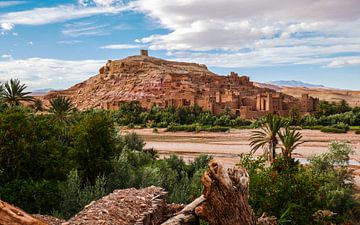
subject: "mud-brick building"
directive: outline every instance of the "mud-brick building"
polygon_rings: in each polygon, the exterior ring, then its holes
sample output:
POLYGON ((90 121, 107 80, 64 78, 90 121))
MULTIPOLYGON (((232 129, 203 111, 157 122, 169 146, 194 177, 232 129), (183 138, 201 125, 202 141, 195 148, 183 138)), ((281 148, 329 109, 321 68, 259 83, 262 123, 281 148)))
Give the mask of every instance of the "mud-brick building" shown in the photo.
MULTIPOLYGON (((258 87, 251 82, 249 76, 239 76, 235 71, 226 76, 218 75, 208 70, 206 66, 201 64, 171 61, 150 57, 147 50, 142 50, 139 56, 131 56, 121 60, 110 60, 99 70, 99 74, 64 91, 57 93, 67 95, 72 99, 76 107, 81 110, 92 108, 100 108, 108 110, 117 110, 121 102, 138 101, 144 107, 149 109, 155 104, 161 107, 173 106, 178 107, 198 105, 204 109, 212 112, 217 115, 222 113, 227 108, 231 109, 234 114, 246 119, 258 118, 270 113, 286 116, 292 108, 298 108, 302 114, 313 113, 320 101, 304 93, 301 98, 297 98, 277 92, 271 89, 258 87)), ((54 91, 51 96, 57 95, 54 91)))

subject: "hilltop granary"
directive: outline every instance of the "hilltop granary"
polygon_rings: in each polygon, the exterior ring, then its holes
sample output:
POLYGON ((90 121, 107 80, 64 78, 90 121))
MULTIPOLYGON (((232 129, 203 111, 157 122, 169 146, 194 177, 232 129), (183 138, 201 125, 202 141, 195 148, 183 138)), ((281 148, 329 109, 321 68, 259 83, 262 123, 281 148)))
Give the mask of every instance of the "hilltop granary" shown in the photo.
POLYGON ((227 107, 232 113, 246 119, 260 118, 268 113, 272 113, 284 116, 288 115, 292 108, 297 108, 303 115, 315 112, 320 100, 304 93, 300 99, 268 89, 255 86, 248 76, 240 76, 233 71, 227 76, 220 76, 208 70, 206 66, 201 64, 169 61, 149 56, 147 49, 141 51, 139 56, 131 56, 121 60, 110 60, 99 70, 99 74, 66 90, 52 92, 45 97, 49 99, 57 95, 65 95, 70 97, 79 109, 98 108, 109 110, 114 110, 119 108, 121 102, 137 101, 144 107, 148 109, 155 104, 164 107, 172 106, 179 107, 197 105, 217 115, 221 114, 227 107))

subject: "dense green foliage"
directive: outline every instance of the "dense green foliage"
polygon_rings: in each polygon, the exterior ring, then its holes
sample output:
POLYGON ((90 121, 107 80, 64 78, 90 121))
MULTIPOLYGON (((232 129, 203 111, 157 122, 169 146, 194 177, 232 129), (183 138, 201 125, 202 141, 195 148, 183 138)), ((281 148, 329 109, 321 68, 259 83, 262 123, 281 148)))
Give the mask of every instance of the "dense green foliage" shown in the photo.
MULTIPOLYGON (((120 104, 120 109, 115 111, 111 112, 112 116, 118 125, 133 128, 136 126, 140 127, 163 128, 167 128, 166 131, 179 131, 198 132, 202 131, 219 132, 223 132, 227 131, 231 128, 259 128, 266 122, 266 116, 252 121, 242 119, 232 114, 230 109, 227 107, 221 115, 216 116, 210 112, 202 110, 199 106, 183 107, 177 108, 173 107, 161 108, 155 105, 148 111, 137 102, 133 102, 127 103, 125 102, 120 104)), ((312 115, 301 116, 300 110, 297 108, 290 109, 289 116, 281 119, 290 126, 300 126, 306 129, 315 129, 327 132, 345 133, 349 130, 349 126, 360 126, 360 108, 350 108, 346 101, 342 101, 338 103, 330 103, 326 101, 321 101, 317 111, 312 115)))
POLYGON ((348 126, 360 126, 360 112, 359 108, 355 107, 354 109, 350 108, 346 101, 342 101, 338 104, 334 103, 330 103, 325 101, 321 101, 319 107, 317 111, 314 116, 309 115, 302 118, 301 125, 306 126, 315 126, 319 125, 324 126, 333 126, 342 129, 348 130, 348 126))
POLYGON ((178 131, 197 132, 203 131, 214 132, 226 132, 230 130, 230 128, 229 127, 215 126, 202 126, 198 124, 184 125, 179 125, 171 124, 167 127, 166 131, 173 132, 178 131))
POLYGON ((321 132, 328 133, 344 133, 348 132, 344 129, 331 126, 328 126, 321 128, 321 132))
MULTIPOLYGON (((287 123, 292 126, 297 126, 305 129, 320 130, 324 132, 341 133, 345 133, 352 127, 360 126, 360 107, 350 108, 346 101, 342 101, 339 103, 330 103, 325 101, 321 101, 318 110, 312 115, 306 115, 302 117, 300 115, 299 110, 295 108, 291 110, 288 117, 281 118, 287 123)), ((264 123, 267 117, 263 117, 257 119, 253 121, 251 127, 256 128, 261 127, 264 123)))
MULTIPOLYGON (((0 85, 0 199, 7 201, 31 213, 52 214, 60 217, 69 218, 89 203, 117 189, 133 187, 140 188, 152 185, 164 187, 169 193, 169 202, 188 203, 192 198, 200 195, 202 191, 200 179, 211 157, 202 154, 189 164, 181 158, 175 155, 159 160, 155 149, 144 149, 145 142, 135 132, 120 137, 115 125, 159 127, 166 127, 170 131, 184 130, 189 131, 228 131, 230 127, 248 126, 249 122, 231 116, 228 109, 219 117, 202 110, 196 106, 176 109, 172 107, 164 109, 154 106, 149 112, 145 110, 136 102, 124 104, 119 111, 110 112, 92 110, 84 112, 76 112, 68 98, 59 97, 51 101, 51 107, 47 114, 35 113, 41 109, 39 105, 33 110, 21 107, 21 102, 29 100, 23 86, 16 80, 6 86, 0 85), (17 93, 6 97, 10 93, 17 93)), ((351 109, 343 102, 337 105, 324 102, 316 116, 307 116, 300 119, 298 110, 292 110, 288 119, 281 119, 276 116, 268 116, 254 122, 255 126, 264 126, 252 146, 268 147, 272 157, 272 166, 266 167, 262 158, 255 159, 248 156, 243 156, 241 162, 249 171, 250 179, 250 202, 258 217, 264 212, 279 218, 279 224, 323 224, 322 220, 313 216, 318 210, 329 210, 336 213, 334 217, 324 219, 338 224, 348 222, 359 223, 359 203, 353 199, 352 181, 347 164, 351 150, 348 144, 335 142, 331 144, 329 153, 313 157, 307 166, 301 165, 291 158, 291 153, 300 143, 301 135, 288 125, 322 125, 329 129, 349 130, 349 126, 360 126, 360 108, 351 109), (275 157, 275 147, 281 143, 282 156, 275 157)))
POLYGON ((63 131, 63 120, 54 120, 53 114, 35 114, 29 110, 15 106, 6 109, 0 113, 0 199, 7 201, 31 213, 53 214, 67 218, 74 214, 87 204, 111 192, 115 189, 134 187, 140 188, 152 185, 163 186, 169 193, 170 202, 186 203, 190 201, 192 196, 198 196, 201 192, 200 177, 206 167, 210 157, 201 155, 189 164, 175 155, 158 161, 155 150, 149 149, 144 149, 144 142, 139 136, 133 133, 123 136, 118 135, 112 118, 105 111, 90 111, 66 115, 73 122, 66 125, 68 130, 65 137, 63 131))
POLYGON ((225 110, 223 114, 218 117, 207 111, 203 111, 199 106, 183 107, 177 108, 173 107, 161 108, 155 104, 148 112, 137 102, 132 102, 128 103, 124 102, 120 106, 119 110, 112 112, 112 115, 118 125, 133 127, 136 125, 143 127, 162 128, 168 128, 169 131, 199 131, 203 130, 210 131, 225 131, 229 129, 229 127, 235 127, 248 126, 252 123, 249 121, 243 120, 239 117, 232 116, 229 110, 225 110))
POLYGON ((241 160, 241 164, 247 168, 250 176, 250 203, 258 217, 265 212, 278 218, 280 224, 294 224, 298 225, 317 224, 324 224, 323 221, 331 221, 337 224, 357 224, 360 222, 358 213, 360 208, 359 202, 356 202, 353 198, 353 189, 350 171, 347 166, 351 149, 349 145, 343 143, 333 142, 329 148, 329 153, 318 155, 312 158, 309 165, 301 165, 292 160, 291 167, 286 166, 283 158, 277 158, 274 164, 270 168, 264 165, 265 160, 260 158, 256 159, 248 156, 242 156, 241 160), (330 218, 317 218, 313 215, 319 210, 329 210, 336 214, 330 218))

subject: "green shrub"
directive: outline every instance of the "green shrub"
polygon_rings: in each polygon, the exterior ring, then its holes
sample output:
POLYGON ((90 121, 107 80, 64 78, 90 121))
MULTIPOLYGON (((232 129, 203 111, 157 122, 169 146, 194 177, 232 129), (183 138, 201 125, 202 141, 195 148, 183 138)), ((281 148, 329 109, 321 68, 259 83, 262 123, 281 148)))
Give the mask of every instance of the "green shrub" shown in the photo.
POLYGON ((168 122, 160 122, 156 124, 156 127, 161 128, 166 128, 168 126, 168 122))
POLYGON ((21 208, 29 213, 33 213, 50 214, 54 211, 59 209, 59 204, 61 200, 61 196, 59 193, 57 182, 44 180, 39 181, 27 180, 24 179, 18 180, 15 179, 3 185, 0 185, 0 199, 4 201, 8 202, 21 208))
POLYGON ((84 208, 84 206, 88 204, 92 201, 97 200, 108 193, 105 192, 106 181, 104 177, 97 177, 94 185, 92 186, 88 184, 84 186, 82 186, 83 181, 81 179, 77 171, 78 170, 74 170, 69 173, 67 180, 59 185, 60 193, 62 200, 60 204, 60 209, 57 213, 66 219, 69 218, 84 208))
POLYGON ((193 124, 191 125, 169 125, 167 129, 165 130, 168 132, 184 131, 189 132, 198 132, 202 131, 215 132, 226 132, 230 130, 230 128, 229 127, 217 126, 204 127, 197 124, 193 124))
POLYGON ((213 127, 206 128, 203 130, 210 132, 227 132, 231 129, 229 127, 215 126, 213 127))
POLYGON ((127 134, 121 137, 120 138, 120 147, 122 150, 125 146, 126 147, 131 150, 142 151, 145 145, 145 143, 141 136, 140 136, 134 132, 127 134))
POLYGON ((326 126, 328 127, 323 127, 321 130, 321 132, 328 133, 347 133, 347 131, 345 129, 333 127, 331 126, 326 126))
POLYGON ((289 129, 292 130, 302 130, 302 127, 300 126, 289 126, 289 129))
POLYGON ((214 125, 217 126, 229 126, 233 125, 231 123, 232 121, 230 116, 228 115, 223 115, 219 117, 214 121, 214 125))
POLYGON ((235 127, 248 126, 252 124, 252 122, 248 120, 245 120, 239 117, 235 117, 237 118, 231 120, 230 122, 230 126, 235 127))
POLYGON ((17 179, 50 180, 65 179, 70 167, 69 162, 69 149, 67 145, 69 138, 64 136, 62 126, 57 121, 53 121, 48 116, 32 114, 21 108, 15 108, 11 107, 0 114, 0 168, 3 172, 0 176, 0 185, 5 182, 17 179))
POLYGON ((197 126, 195 125, 169 125, 166 130, 167 131, 172 132, 181 131, 192 132, 196 131, 197 126))
POLYGON ((303 129, 316 130, 320 130, 325 126, 319 125, 315 126, 302 126, 303 129))
POLYGON ((118 146, 119 141, 113 122, 107 114, 103 113, 94 113, 85 115, 83 119, 73 127, 71 131, 73 148, 72 149, 72 157, 81 176, 92 184, 95 184, 95 180, 97 176, 109 174, 112 170, 111 163, 111 159, 121 152, 121 150, 118 146))
POLYGON ((342 122, 339 122, 336 124, 332 126, 339 129, 342 129, 346 131, 349 131, 350 129, 349 125, 342 122))
POLYGON ((281 158, 277 158, 277 162, 270 167, 266 167, 261 158, 255 158, 245 155, 241 156, 241 163, 248 171, 250 178, 250 197, 249 201, 256 215, 260 216, 265 212, 269 215, 275 216, 287 224, 307 225, 308 224, 325 224, 314 221, 313 214, 319 210, 328 210, 336 214, 328 220, 334 224, 360 224, 358 220, 351 223, 347 215, 360 206, 353 197, 353 191, 350 171, 348 169, 348 165, 349 155, 352 151, 350 145, 340 142, 332 142, 329 147, 329 152, 313 157, 310 161, 310 165, 302 165, 295 163, 288 169, 284 169, 281 158))
POLYGON ((156 128, 154 128, 152 132, 155 133, 159 133, 159 130, 156 128))
POLYGON ((356 134, 360 134, 360 130, 356 130, 355 133, 356 134))

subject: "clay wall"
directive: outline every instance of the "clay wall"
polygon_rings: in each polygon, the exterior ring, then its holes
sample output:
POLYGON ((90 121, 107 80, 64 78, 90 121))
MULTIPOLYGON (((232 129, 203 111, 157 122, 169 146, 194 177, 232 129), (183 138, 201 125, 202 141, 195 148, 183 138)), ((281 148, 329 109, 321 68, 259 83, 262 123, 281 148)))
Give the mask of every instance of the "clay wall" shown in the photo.
MULTIPOLYGON (((210 76, 201 72, 195 72, 187 74, 183 71, 176 71, 171 73, 163 72, 161 76, 147 82, 141 83, 134 83, 132 93, 121 99, 126 101, 137 100, 141 103, 143 107, 149 109, 152 105, 156 104, 162 107, 174 106, 177 107, 185 107, 192 106, 196 104, 205 110, 209 110, 217 115, 221 114, 226 107, 231 108, 233 113, 247 119, 260 117, 270 113, 281 115, 287 115, 290 109, 296 107, 300 108, 302 113, 314 111, 318 104, 318 100, 304 94, 300 99, 286 97, 285 99, 283 94, 274 92, 272 90, 254 87, 248 76, 239 76, 236 72, 231 72, 228 77, 210 76)), ((121 68, 122 72, 132 70, 132 67, 142 63, 141 61, 128 63, 110 61, 101 69, 101 73, 111 73, 121 68)), ((119 108, 120 100, 111 100, 100 103, 101 108, 109 110, 115 110, 119 108)), ((131 83, 132 78, 123 73, 115 82, 120 82, 131 83)))

